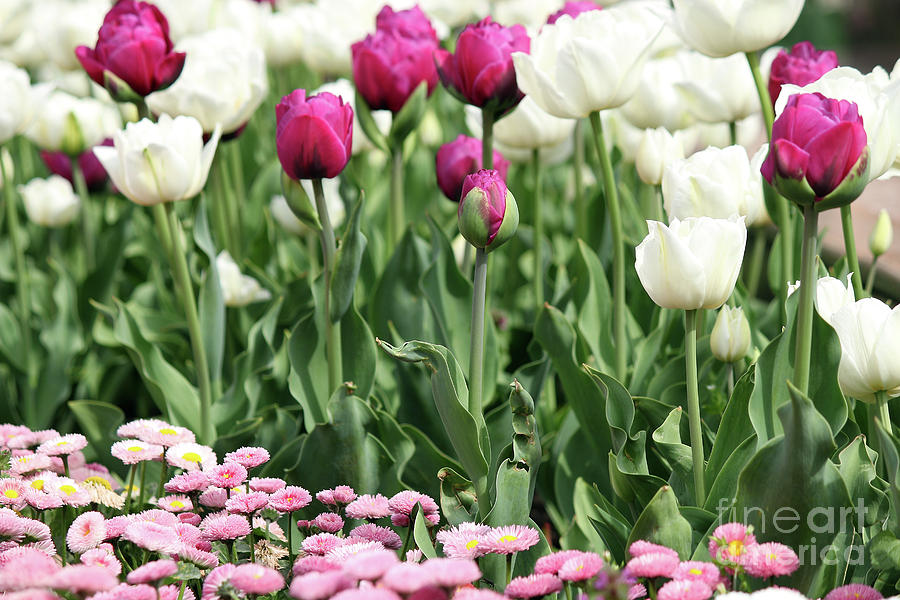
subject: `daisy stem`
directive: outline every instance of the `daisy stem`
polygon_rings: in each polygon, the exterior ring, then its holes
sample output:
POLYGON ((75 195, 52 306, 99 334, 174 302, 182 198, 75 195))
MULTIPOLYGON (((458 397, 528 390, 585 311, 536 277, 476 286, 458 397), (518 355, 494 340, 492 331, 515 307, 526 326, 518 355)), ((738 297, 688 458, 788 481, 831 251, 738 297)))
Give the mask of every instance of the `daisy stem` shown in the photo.
POLYGON ((67 455, 63 454, 65 455, 61 455, 62 463, 63 461, 64 471, 64 476, 68 478, 69 476, 70 478, 70 473, 68 463, 68 459, 67 455))
POLYGON ((698 310, 685 310, 685 351, 687 396, 691 444, 696 506, 702 507, 705 500, 704 453, 700 411, 697 366, 697 318, 698 310))
POLYGON ((161 471, 157 495, 160 499, 164 493, 164 487, 167 477, 167 466, 164 460, 161 463, 161 471))
POLYGON ((508 586, 511 580, 512 570, 512 565, 513 553, 506 554, 506 586, 508 586))
POLYGON ((803 210, 804 222, 799 303, 796 322, 796 340, 793 382, 804 395, 808 394, 814 302, 816 285, 815 271, 816 267, 817 243, 817 226, 818 214, 813 206, 806 206, 803 210))
POLYGON ((328 391, 329 395, 341 384, 342 363, 340 323, 332 320, 330 308, 332 300, 331 295, 331 277, 334 266, 336 248, 334 232, 325 201, 321 178, 312 180, 317 211, 322 228, 320 233, 320 237, 323 253, 323 273, 325 294, 324 303, 324 314, 326 334, 326 352, 328 367, 328 391))
POLYGON ((533 278, 536 306, 540 307, 544 304, 543 289, 543 267, 544 263, 543 252, 544 223, 542 201, 542 167, 538 149, 533 149, 534 191, 534 220, 533 224, 534 238, 534 271, 533 278))
POLYGON ((293 512, 288 512, 288 542, 289 564, 289 569, 293 569, 294 559, 294 532, 295 526, 294 521, 293 512))
POLYGON ((852 273, 852 284, 856 300, 860 300, 866 296, 862 283, 860 265, 857 252, 850 204, 841 207, 840 211, 843 235, 848 266, 852 273))
POLYGON ((186 587, 186 580, 182 580, 182 583, 180 587, 179 594, 177 598, 177 600, 183 600, 184 594, 186 587))
POLYGON ((401 239, 406 225, 404 196, 403 155, 402 142, 398 142, 391 151, 391 173, 390 177, 391 195, 389 206, 389 250, 393 250, 401 239))
POLYGON ((144 503, 145 486, 146 476, 146 461, 142 461, 141 464, 140 486, 139 493, 138 504, 139 508, 142 508, 144 503))
POLYGON ((250 556, 251 563, 255 563, 255 539, 252 522, 252 514, 250 520, 251 524, 249 536, 250 556))
POLYGON ((622 218, 612 165, 606 145, 599 111, 593 111, 590 116, 596 149, 600 162, 607 206, 612 232, 613 260, 614 330, 615 352, 615 376, 621 382, 625 383, 626 371, 627 342, 626 333, 625 272, 625 254, 622 218))
POLYGON ((132 494, 135 476, 135 473, 137 469, 137 464, 132 464, 130 468, 130 472, 129 477, 125 505, 125 512, 126 514, 130 512, 132 494))
POLYGON ((572 587, 570 582, 565 582, 564 585, 565 592, 566 596, 566 600, 572 600, 572 587))

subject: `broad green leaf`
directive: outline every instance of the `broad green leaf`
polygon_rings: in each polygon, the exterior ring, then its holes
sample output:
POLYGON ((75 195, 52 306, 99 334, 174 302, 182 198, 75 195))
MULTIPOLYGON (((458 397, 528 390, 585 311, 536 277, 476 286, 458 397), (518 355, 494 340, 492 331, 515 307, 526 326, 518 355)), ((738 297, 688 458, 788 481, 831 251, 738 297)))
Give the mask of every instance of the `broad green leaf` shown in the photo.
POLYGON ((570 269, 572 276, 572 301, 577 312, 576 323, 578 328, 588 345, 600 371, 610 372, 615 362, 615 352, 610 325, 612 321, 612 302, 610 290, 603 267, 595 252, 579 238, 570 269))
MULTIPOLYGON (((415 521, 411 526, 413 527, 413 535, 415 543, 426 559, 435 558, 437 555, 429 534, 424 513, 422 510, 416 510, 415 521)), ((417 509, 420 505, 416 505, 417 509)))
POLYGON ((363 256, 367 243, 367 239, 360 231, 361 208, 363 200, 360 198, 350 215, 340 246, 336 254, 334 270, 331 279, 331 291, 332 299, 330 309, 330 317, 333 323, 339 321, 350 308, 363 256))
POLYGON ((652 438, 660 452, 672 468, 673 472, 678 473, 681 477, 690 479, 692 471, 692 456, 691 447, 682 443, 680 425, 683 409, 679 406, 671 411, 662 425, 653 432, 652 438))
POLYGON ((682 516, 673 490, 668 486, 662 486, 647 505, 635 523, 628 538, 627 546, 638 540, 645 540, 671 548, 677 551, 682 560, 687 560, 693 550, 692 543, 692 529, 690 523, 682 516))
POLYGON ((118 407, 107 403, 90 400, 76 400, 68 402, 68 406, 78 422, 80 430, 89 440, 91 449, 98 454, 98 458, 104 461, 111 460, 110 447, 117 439, 115 433, 117 429, 124 421, 124 412, 118 407))
POLYGON ((378 148, 386 152, 390 152, 387 138, 379 129, 372 115, 371 110, 363 97, 358 93, 356 94, 355 105, 356 109, 355 114, 366 137, 378 148))
POLYGON ((288 336, 288 354, 291 365, 289 388, 292 395, 303 408, 303 418, 306 430, 310 432, 314 430, 317 424, 326 422, 327 380, 326 374, 328 368, 325 353, 324 333, 320 334, 316 324, 315 313, 309 313, 297 323, 288 336))
POLYGON ((344 380, 353 382, 356 387, 355 394, 361 398, 368 398, 372 392, 375 378, 377 351, 374 337, 368 325, 353 305, 344 314, 341 320, 341 333, 342 371, 344 380))
POLYGON ((885 511, 881 510, 887 499, 885 492, 873 485, 877 477, 874 463, 877 457, 877 453, 866 445, 866 438, 860 434, 846 447, 839 453, 839 471, 847 487, 851 499, 858 507, 861 506, 865 509, 856 513, 862 512, 864 517, 863 529, 883 520, 885 511))
POLYGON ((737 382, 718 426, 716 436, 708 460, 706 470, 707 485, 717 477, 724 464, 739 446, 749 437, 754 435, 754 430, 748 416, 748 404, 754 388, 756 369, 750 368, 737 382))
POLYGON ((444 468, 439 471, 438 476, 440 483, 440 498, 441 510, 444 517, 451 526, 456 526, 464 522, 474 521, 478 512, 476 495, 472 483, 452 468, 444 468))
POLYGON ((211 379, 215 389, 215 382, 221 382, 225 343, 225 330, 226 320, 224 299, 216 262, 217 252, 210 233, 206 209, 207 204, 205 198, 199 202, 195 215, 193 233, 195 242, 207 257, 209 264, 200 284, 198 298, 198 311, 204 344, 208 361, 211 379))

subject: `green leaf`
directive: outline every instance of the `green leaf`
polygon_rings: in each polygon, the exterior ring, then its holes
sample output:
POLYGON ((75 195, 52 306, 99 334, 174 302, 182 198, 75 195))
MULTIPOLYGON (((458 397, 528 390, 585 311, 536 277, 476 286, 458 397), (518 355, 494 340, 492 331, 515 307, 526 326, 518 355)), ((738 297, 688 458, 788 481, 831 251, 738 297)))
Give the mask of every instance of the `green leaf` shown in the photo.
POLYGON ((572 274, 572 301, 576 311, 575 323, 588 345, 600 371, 609 372, 615 363, 615 350, 612 337, 609 333, 612 305, 611 293, 603 267, 596 253, 579 238, 570 270, 572 274))
POLYGON ((631 433, 635 410, 634 402, 629 392, 614 378, 587 365, 581 365, 599 389, 605 401, 606 417, 610 429, 613 449, 616 453, 620 452, 629 440, 635 439, 631 433))
POLYGON ((756 369, 750 368, 736 383, 717 430, 716 436, 708 460, 705 474, 707 483, 713 480, 721 470, 724 464, 739 446, 748 438, 754 435, 754 430, 748 416, 748 405, 753 391, 756 369))
POLYGON ((637 540, 645 540, 671 548, 677 551, 682 560, 686 560, 690 557, 692 549, 692 529, 690 523, 681 515, 674 492, 670 486, 663 486, 658 491, 635 522, 628 539, 627 547, 637 540))
POLYGON ((320 375, 327 372, 324 337, 316 326, 315 313, 309 313, 297 323, 288 335, 287 345, 291 369, 289 379, 289 389, 292 395, 302 407, 305 429, 310 432, 314 430, 317 424, 326 422, 327 384, 326 378, 320 375))
POLYGON ((300 221, 315 231, 321 231, 322 227, 318 215, 316 207, 305 190, 300 182, 292 179, 282 169, 280 173, 282 192, 291 211, 300 221))
POLYGON ((206 209, 206 198, 201 198, 195 216, 193 234, 196 244, 208 258, 209 264, 200 284, 198 299, 198 309, 203 341, 208 360, 211 382, 221 381, 225 346, 225 328, 226 322, 225 305, 216 262, 217 254, 215 246, 211 238, 206 209))
MULTIPOLYGON (((442 452, 424 432, 411 424, 401 424, 400 428, 403 435, 413 444, 414 451, 400 472, 401 479, 406 487, 422 491, 431 495, 433 489, 434 497, 438 497, 440 493, 441 482, 438 473, 447 466, 457 473, 464 470, 457 460, 442 452)), ((381 438, 388 444, 392 443, 383 434, 381 438)))
POLYGON ((372 112, 364 98, 357 92, 355 100, 355 114, 366 137, 378 148, 385 152, 389 152, 389 147, 388 140, 378 127, 372 115, 372 112))
POLYGON ((21 371, 25 372, 26 366, 26 361, 22 351, 22 337, 19 323, 16 317, 6 304, 0 304, 0 354, 14 366, 21 371))
POLYGON ((425 516, 423 510, 416 510, 415 520, 413 526, 413 535, 416 545, 426 559, 436 558, 437 555, 429 534, 425 516))
POLYGON ((868 547, 870 557, 873 566, 878 569, 889 570, 900 570, 900 540, 890 531, 882 530, 871 541, 868 547))
POLYGON ((680 423, 683 411, 682 407, 675 407, 662 425, 653 432, 652 438, 663 457, 667 460, 673 471, 683 478, 690 479, 692 471, 692 455, 690 447, 681 442, 680 423))
POLYGON ((477 513, 477 499, 474 487, 470 481, 451 468, 442 468, 437 474, 440 481, 440 498, 441 510, 444 517, 451 526, 456 526, 461 523, 475 520, 477 513))
POLYGON ((576 525, 587 539, 591 550, 597 552, 601 552, 605 549, 609 551, 617 561, 624 561, 628 534, 631 524, 599 491, 595 485, 589 485, 580 477, 575 484, 574 500, 576 525))
POLYGON ((120 408, 108 403, 89 400, 77 400, 68 402, 68 406, 74 415, 81 431, 88 439, 91 447, 99 456, 103 460, 111 460, 110 447, 117 439, 115 435, 116 429, 124 422, 124 413, 120 408))
POLYGON ((361 196, 350 215, 340 246, 336 254, 335 265, 331 280, 331 288, 332 300, 330 308, 330 317, 333 323, 339 321, 350 308, 363 256, 367 243, 367 239, 360 231, 360 222, 363 200, 361 196))
POLYGON ((859 435, 839 453, 839 471, 848 489, 851 500, 864 507, 863 513, 865 520, 864 524, 870 526, 884 519, 884 510, 877 510, 886 503, 887 497, 885 492, 873 485, 877 477, 874 462, 878 454, 866 445, 865 436, 859 435))
MULTIPOLYGON (((388 138, 388 145, 397 151, 402 146, 403 142, 411 132, 415 130, 421 120, 425 110, 427 97, 427 82, 422 81, 409 97, 400 111, 394 114, 388 138)), ((363 128, 367 135, 369 131, 363 128)))
POLYGON ((368 325, 362 318, 356 308, 352 306, 343 315, 341 322, 341 344, 343 376, 345 380, 353 383, 356 387, 355 395, 367 399, 373 390, 375 377, 377 354, 375 339, 368 325))

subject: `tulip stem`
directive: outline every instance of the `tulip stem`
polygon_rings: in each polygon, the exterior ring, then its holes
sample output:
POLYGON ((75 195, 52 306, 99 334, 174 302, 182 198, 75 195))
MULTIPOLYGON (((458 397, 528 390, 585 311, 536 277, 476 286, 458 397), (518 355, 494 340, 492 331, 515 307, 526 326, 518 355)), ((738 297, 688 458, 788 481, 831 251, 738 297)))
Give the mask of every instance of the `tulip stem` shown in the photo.
POLYGON ((391 250, 397 245, 402 237, 406 225, 403 180, 403 156, 402 141, 391 150, 391 176, 390 183, 391 195, 389 207, 389 235, 390 239, 389 246, 391 250))
POLYGON ((323 253, 323 273, 325 294, 324 301, 324 314, 326 333, 326 353, 328 365, 328 372, 329 396, 341 383, 342 360, 340 330, 340 324, 332 320, 330 311, 331 305, 331 277, 334 266, 336 247, 334 232, 327 209, 321 179, 312 179, 318 217, 322 226, 320 236, 323 253))
POLYGON ((862 285, 861 272, 856 246, 851 210, 851 205, 847 205, 841 206, 840 211, 843 235, 848 266, 852 273, 851 280, 856 300, 864 298, 866 294, 862 285))
POLYGON ((754 231, 749 263, 745 272, 745 280, 748 293, 750 297, 756 297, 760 282, 767 243, 765 231, 759 230, 754 231))
POLYGON ((160 241, 169 264, 173 264, 173 260, 171 243, 172 237, 165 208, 162 204, 154 204, 151 209, 156 226, 159 233, 160 241))
POLYGON ((808 393, 810 363, 812 336, 813 312, 816 284, 815 272, 816 268, 818 220, 818 214, 812 205, 803 208, 804 225, 804 234, 803 238, 799 305, 796 320, 796 339, 794 373, 794 383, 804 395, 808 393))
POLYGON ((182 246, 182 229, 173 202, 163 203, 171 237, 172 263, 176 285, 179 289, 189 333, 197 375, 200 404, 200 435, 201 443, 210 445, 215 441, 211 417, 211 405, 212 401, 209 368, 191 279, 185 254, 186 250, 182 246))
POLYGON ((585 159, 583 120, 579 118, 576 122, 574 133, 574 175, 575 197, 575 232, 576 238, 586 239, 588 234, 588 225, 587 206, 585 200, 583 174, 585 159))
POLYGON ((889 434, 893 435, 893 431, 888 403, 887 391, 882 390, 875 393, 875 398, 877 406, 879 419, 881 420, 883 426, 889 434))
POLYGON ((493 110, 484 107, 482 110, 482 169, 493 169, 493 128, 495 117, 493 110))
POLYGON ((606 147, 600 114, 597 110, 589 114, 594 136, 594 140, 600 163, 613 239, 613 283, 614 305, 614 335, 616 355, 615 370, 616 377, 624 384, 626 375, 626 360, 627 346, 626 329, 625 274, 624 238, 621 211, 610 157, 606 147))
MULTIPOLYGON (((485 311, 488 255, 484 248, 476 248, 473 284, 473 294, 471 328, 469 376, 469 413, 474 414, 481 414, 482 410, 483 383, 485 311)), ((478 512, 481 517, 486 517, 489 501, 485 477, 474 477, 471 473, 478 503, 478 512)))
POLYGON ((873 292, 876 278, 878 256, 874 256, 868 273, 866 283, 864 287, 864 292, 866 297, 871 296, 873 292))
POLYGON ((756 52, 746 52, 745 55, 752 73, 760 101, 768 138, 771 142, 772 129, 774 121, 774 110, 766 83, 763 79, 760 67, 759 56, 756 52))
POLYGON ((73 180, 76 193, 80 198, 82 203, 81 214, 82 232, 84 239, 83 245, 85 252, 86 267, 88 273, 92 272, 95 266, 95 256, 94 247, 96 243, 92 218, 89 194, 84 174, 80 166, 78 158, 75 157, 71 159, 71 167, 73 180))
POLYGON ((542 166, 538 149, 533 149, 534 190, 534 229, 534 290, 537 308, 544 304, 543 289, 543 274, 544 260, 543 253, 544 223, 542 201, 542 166))
POLYGON ((701 508, 705 501, 704 453, 700 411, 697 364, 697 323, 698 309, 685 310, 685 354, 687 397, 694 480, 696 505, 701 508))

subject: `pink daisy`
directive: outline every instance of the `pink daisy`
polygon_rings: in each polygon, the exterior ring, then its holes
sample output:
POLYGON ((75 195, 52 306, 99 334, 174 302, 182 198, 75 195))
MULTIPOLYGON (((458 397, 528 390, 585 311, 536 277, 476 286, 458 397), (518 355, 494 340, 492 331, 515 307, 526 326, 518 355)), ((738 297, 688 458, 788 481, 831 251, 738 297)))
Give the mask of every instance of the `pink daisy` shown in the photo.
POLYGON ((182 523, 191 525, 196 526, 202 521, 202 517, 198 514, 194 512, 186 512, 182 513, 178 513, 178 518, 182 523))
POLYGON ((136 438, 146 434, 149 431, 153 431, 159 428, 170 427, 174 427, 161 419, 138 419, 122 425, 115 431, 118 438, 136 438))
POLYGON ((133 516, 134 520, 141 521, 148 521, 171 527, 178 525, 180 521, 176 516, 166 511, 159 509, 148 509, 134 515, 133 516))
POLYGON ((207 541, 202 531, 198 527, 191 524, 181 522, 176 525, 173 528, 180 541, 184 544, 192 546, 196 546, 202 542, 207 541))
POLYGON ((193 471, 211 468, 216 465, 217 459, 213 450, 207 446, 194 443, 186 442, 176 444, 166 450, 165 457, 169 465, 181 468, 187 471, 193 471))
POLYGON ((646 587, 642 584, 638 583, 630 586, 628 590, 627 600, 638 600, 647 596, 647 591, 646 587))
POLYGON ((372 550, 379 550, 384 548, 380 543, 368 541, 354 541, 348 539, 338 546, 329 551, 325 556, 329 560, 342 564, 357 554, 372 550))
POLYGON ((526 550, 538 543, 540 539, 538 531, 530 527, 518 525, 510 525, 494 528, 484 534, 483 542, 486 553, 509 554, 526 550))
POLYGON ((284 579, 278 571, 258 564, 249 563, 240 565, 235 569, 230 578, 230 583, 238 590, 246 594, 261 595, 269 594, 282 589, 285 585, 284 579))
POLYGON ((182 494, 206 490, 209 485, 209 481, 205 473, 201 471, 190 471, 173 477, 164 484, 165 491, 171 493, 182 493, 182 494))
POLYGON ((392 566, 382 575, 379 585, 389 588, 400 594, 407 595, 415 592, 422 588, 433 585, 432 577, 427 569, 420 564, 412 562, 402 562, 392 566))
POLYGON ((711 588, 715 588, 718 584, 723 582, 724 580, 718 567, 711 563, 700 561, 686 561, 680 563, 672 575, 672 578, 676 580, 695 580, 704 582, 711 588))
POLYGON ((452 558, 477 558, 487 553, 486 546, 482 543, 485 535, 492 527, 482 524, 465 522, 449 529, 442 530, 436 534, 436 540, 442 544, 445 556, 452 558))
POLYGON ((289 591, 290 596, 302 600, 325 600, 332 597, 339 592, 353 586, 353 581, 340 571, 331 570, 323 572, 312 571, 295 577, 292 581, 289 591))
POLYGON ((249 483, 249 488, 254 491, 265 492, 263 493, 272 494, 286 487, 286 484, 284 480, 279 478, 265 478, 253 477, 249 483))
POLYGON ((713 592, 711 588, 705 582, 697 580, 673 580, 665 583, 659 590, 657 596, 657 600, 706 600, 712 596, 713 592))
POLYGON ((309 554, 323 556, 338 547, 343 543, 342 539, 330 533, 322 533, 310 536, 304 539, 302 543, 302 547, 305 552, 309 554))
POLYGON ((151 561, 146 563, 132 571, 126 576, 126 581, 131 584, 148 584, 174 575, 178 570, 178 565, 174 560, 168 559, 151 561))
POLYGON ((402 545, 402 541, 399 535, 389 528, 380 526, 371 523, 367 523, 357 527, 350 531, 350 536, 381 543, 384 547, 396 550, 400 549, 402 545))
POLYGON ((826 595, 824 600, 880 600, 883 598, 882 594, 873 588, 867 585, 855 583, 842 586, 835 588, 826 595))
POLYGON ((354 579, 373 581, 382 577, 388 569, 400 563, 395 553, 385 549, 380 549, 362 552, 351 557, 344 563, 343 568, 344 573, 354 579))
POLYGON ((309 492, 301 487, 297 486, 286 486, 286 487, 272 494, 269 499, 269 506, 275 510, 282 513, 290 513, 298 510, 310 504, 312 498, 309 492))
POLYGON ((65 590, 75 594, 87 595, 108 590, 117 586, 119 582, 117 577, 104 567, 92 565, 75 564, 64 567, 52 576, 48 587, 65 590))
MULTIPOLYGON (((565 550, 552 553, 541 557, 536 561, 534 569, 535 574, 549 573, 555 575, 566 561, 572 558, 578 557, 582 551, 576 550, 565 550)), ((439 533, 438 539, 441 538, 439 533)))
POLYGON ((562 588, 562 581, 554 575, 548 574, 533 574, 528 576, 513 578, 507 586, 505 590, 505 596, 512 598, 531 598, 538 597, 559 592, 562 588))
POLYGON ((28 454, 19 456, 12 458, 10 465, 10 472, 16 475, 23 475, 30 472, 49 468, 52 462, 49 456, 38 454, 28 454))
POLYGON ((567 560, 560 568, 557 575, 562 581, 576 582, 585 581, 595 576, 602 568, 604 564, 603 560, 598 554, 591 552, 584 552, 567 560))
POLYGON ((313 524, 319 529, 324 532, 331 533, 336 533, 342 530, 344 523, 342 518, 337 513, 321 513, 313 520, 313 524))
POLYGON ((729 565, 736 565, 741 563, 743 555, 747 548, 757 543, 751 529, 742 523, 732 522, 721 525, 714 530, 710 538, 708 549, 710 554, 714 561, 729 565))
POLYGON ((111 455, 127 465, 133 465, 145 461, 160 459, 165 451, 161 445, 151 444, 137 440, 122 440, 114 443, 111 448, 111 455))
POLYGON ((627 563, 625 568, 628 575, 640 578, 671 577, 679 564, 679 560, 677 556, 662 552, 654 553, 650 552, 633 558, 627 563))
POLYGON ((23 547, 15 547, 0 554, 0 580, 4 585, 0 589, 11 590, 22 589, 32 587, 43 587, 47 584, 50 577, 57 572, 60 568, 53 558, 42 552, 33 548, 23 547))
POLYGON ((228 583, 231 576, 237 568, 233 563, 226 563, 215 568, 208 574, 204 580, 202 588, 201 597, 204 600, 216 600, 220 599, 219 590, 222 585, 228 583))
POLYGON ((51 531, 49 526, 35 519, 26 518, 22 518, 21 522, 23 538, 23 543, 30 543, 43 541, 51 539, 51 531))
POLYGON ((174 513, 178 513, 193 510, 193 504, 190 498, 185 495, 174 495, 161 498, 157 501, 157 505, 162 509, 174 513))
POLYGON ((140 547, 153 552, 158 552, 162 554, 177 554, 181 545, 173 528, 153 522, 136 520, 128 524, 122 533, 121 538, 129 541, 140 547))
POLYGON ((180 584, 173 584, 171 585, 161 586, 159 589, 159 600, 196 600, 193 591, 188 587, 185 588, 182 595, 180 584))
POLYGON ((334 595, 331 600, 401 600, 399 595, 389 590, 382 588, 350 588, 342 591, 334 595))
POLYGON ((4 446, 8 447, 9 440, 17 436, 31 433, 31 429, 23 425, 15 425, 7 423, 0 424, 0 446, 4 446))
POLYGON ((198 498, 198 504, 211 508, 224 508, 228 498, 228 492, 223 488, 214 486, 210 486, 201 493, 198 498))
POLYGON ((81 434, 69 434, 49 439, 40 444, 36 450, 36 453, 51 456, 68 455, 87 447, 87 440, 85 436, 81 434))
POLYGON ((195 442, 195 436, 193 432, 186 428, 167 424, 163 424, 162 426, 145 428, 138 432, 136 436, 143 441, 152 444, 160 445, 166 447, 172 447, 178 444, 195 442))
POLYGON ((270 454, 265 448, 259 447, 242 447, 237 450, 226 454, 224 460, 228 462, 234 462, 240 464, 248 469, 262 465, 270 459, 270 454))
POLYGON ((110 571, 113 575, 119 575, 122 570, 122 566, 118 559, 112 554, 106 550, 97 548, 86 551, 82 554, 79 559, 82 564, 100 566, 105 568, 110 571))
POLYGON ((56 477, 44 480, 44 491, 59 498, 65 505, 78 507, 88 505, 91 500, 89 494, 76 482, 73 479, 64 477, 56 477))
POLYGON ((462 587, 457 589, 453 596, 452 600, 502 600, 507 597, 491 590, 471 587, 462 587))
POLYGON ((25 483, 19 479, 3 478, 0 481, 0 505, 8 506, 15 510, 21 510, 24 506, 26 502, 25 495, 27 487, 25 483))
POLYGON ((421 564, 430 576, 434 585, 447 588, 453 588, 469 584, 481 578, 481 572, 476 562, 471 559, 432 558, 421 564))
POLYGON ((250 534, 250 524, 245 516, 233 514, 207 516, 199 526, 208 540, 231 540, 243 537, 250 534))
POLYGON ((63 505, 62 499, 57 496, 48 494, 32 488, 27 488, 25 495, 25 500, 28 505, 38 510, 45 510, 62 507, 63 505))
POLYGON ((298 576, 313 572, 322 572, 341 569, 340 565, 327 559, 323 556, 315 555, 303 556, 297 559, 292 568, 292 572, 294 576, 298 576))
POLYGON ((324 504, 331 506, 340 505, 347 505, 358 497, 352 487, 344 485, 330 489, 322 490, 316 494, 316 499, 324 504))
POLYGON ((742 557, 741 564, 749 575, 761 578, 765 578, 788 575, 794 572, 799 566, 799 559, 795 552, 788 546, 775 542, 768 542, 747 547, 745 555, 742 557))
POLYGON ((388 504, 391 514, 392 525, 405 527, 409 525, 409 518, 415 505, 419 504, 426 519, 432 524, 437 524, 439 519, 439 509, 437 504, 431 497, 412 490, 405 490, 396 494, 389 499, 388 504))
POLYGON ((133 520, 133 515, 117 515, 119 516, 112 517, 106 520, 106 535, 105 539, 109 540, 121 536, 125 529, 133 520))
POLYGON ((677 552, 670 548, 644 540, 637 540, 631 544, 628 550, 629 554, 633 557, 635 557, 651 553, 660 553, 669 554, 677 557, 677 552))
POLYGON ((211 485, 226 488, 231 488, 244 482, 247 476, 247 472, 246 468, 237 463, 230 462, 215 466, 205 471, 211 485))
POLYGON ((194 564, 202 568, 209 568, 218 566, 219 562, 218 556, 211 552, 190 546, 182 546, 178 555, 183 560, 194 564))
POLYGON ((251 514, 266 507, 269 501, 269 495, 263 492, 248 492, 250 493, 239 494, 231 497, 230 499, 226 500, 225 507, 228 512, 242 514, 251 514))
POLYGON ((90 600, 156 600, 156 591, 153 587, 146 585, 133 586, 126 583, 122 583, 106 592, 101 592, 90 597, 90 600))
POLYGON ((417 548, 407 550, 405 557, 405 562, 416 563, 421 563, 424 557, 421 549, 417 548))
POLYGON ((90 511, 79 515, 71 524, 66 535, 66 543, 70 551, 74 554, 81 554, 98 546, 106 537, 106 524, 104 516, 100 513, 95 511, 90 511))
POLYGON ((390 516, 391 512, 388 498, 380 494, 371 495, 365 494, 358 497, 346 506, 345 513, 347 517, 357 519, 373 519, 382 518, 390 516))

